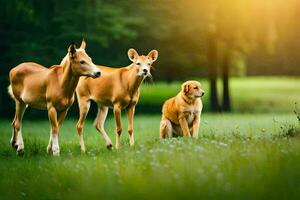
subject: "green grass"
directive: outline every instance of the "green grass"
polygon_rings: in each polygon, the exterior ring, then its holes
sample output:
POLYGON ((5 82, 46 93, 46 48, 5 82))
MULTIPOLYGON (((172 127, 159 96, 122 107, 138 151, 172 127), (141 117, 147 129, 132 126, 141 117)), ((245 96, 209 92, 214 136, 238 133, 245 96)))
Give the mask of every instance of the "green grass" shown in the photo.
MULTIPOLYGON (((300 78, 298 77, 293 78, 289 77, 250 77, 244 78, 234 78, 230 79, 231 98, 234 112, 249 112, 253 113, 257 112, 266 113, 264 112, 275 113, 273 112, 282 113, 287 112, 292 110, 295 102, 300 103, 300 78)), ((177 94, 180 90, 181 82, 174 82, 169 84, 162 82, 155 82, 152 84, 143 84, 141 91, 141 95, 137 109, 138 112, 144 111, 156 113, 160 113, 163 102, 167 99, 177 94)), ((209 85, 207 79, 200 79, 206 94, 202 99, 204 103, 204 110, 209 111, 209 85)), ((222 88, 221 82, 218 81, 220 101, 221 101, 222 88)))
MULTIPOLYGON (((201 137, 197 140, 178 138, 159 141, 158 134, 160 115, 150 116, 143 115, 135 117, 136 147, 129 148, 125 119, 123 119, 124 128, 121 147, 119 151, 107 151, 102 139, 93 127, 91 121, 87 121, 85 132, 85 138, 87 149, 86 155, 81 155, 79 150, 78 139, 75 128, 76 121, 68 119, 62 126, 60 138, 61 156, 56 158, 46 154, 46 148, 49 136, 48 121, 24 121, 23 134, 25 145, 25 153, 24 157, 18 157, 8 143, 11 135, 10 122, 4 119, 0 123, 1 130, 0 147, 0 199, 150 199, 263 199, 298 199, 300 194, 300 148, 299 123, 294 114, 204 114, 200 133, 201 137)), ((113 118, 108 118, 106 128, 114 142, 114 127, 113 118)))

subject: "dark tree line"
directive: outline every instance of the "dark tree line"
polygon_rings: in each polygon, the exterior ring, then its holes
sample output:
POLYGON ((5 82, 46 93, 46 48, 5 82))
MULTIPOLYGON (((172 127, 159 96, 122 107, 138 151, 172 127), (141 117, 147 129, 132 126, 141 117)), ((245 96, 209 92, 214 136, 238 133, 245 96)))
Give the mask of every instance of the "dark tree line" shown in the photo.
POLYGON ((154 1, 142 0, 129 0, 125 1, 113 0, 69 0, 56 1, 52 0, 45 1, 35 0, 0 0, 1 5, 0 12, 0 101, 1 105, 9 104, 0 110, 2 115, 10 112, 12 108, 6 90, 8 83, 8 72, 11 68, 24 61, 34 61, 47 66, 58 64, 66 53, 68 45, 73 42, 79 44, 82 38, 86 39, 88 45, 87 49, 95 63, 111 66, 120 66, 129 64, 126 53, 129 48, 134 47, 141 53, 145 53, 152 49, 158 49, 159 57, 154 74, 155 79, 164 81, 185 80, 193 78, 204 78, 208 77, 210 81, 211 109, 215 111, 231 111, 230 93, 230 76, 238 74, 249 74, 253 75, 262 74, 280 74, 293 75, 300 74, 300 58, 298 54, 300 47, 299 31, 300 3, 294 0, 280 1, 241 0, 232 0, 226 1, 218 0, 190 1, 182 0, 154 1), (222 98, 218 97, 219 92, 217 86, 218 79, 222 80, 222 98), (241 61, 238 65, 237 59, 241 61))

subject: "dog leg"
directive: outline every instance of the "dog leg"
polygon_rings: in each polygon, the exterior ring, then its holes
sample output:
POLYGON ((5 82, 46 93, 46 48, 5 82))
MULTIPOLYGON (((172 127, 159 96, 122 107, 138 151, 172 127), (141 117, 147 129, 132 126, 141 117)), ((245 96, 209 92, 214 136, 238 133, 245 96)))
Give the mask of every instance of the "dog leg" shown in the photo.
POLYGON ((199 132, 200 120, 200 114, 197 114, 195 117, 194 122, 193 120, 192 130, 191 134, 193 138, 197 139, 198 137, 199 132))
POLYGON ((172 137, 172 126, 171 122, 167 119, 162 119, 160 123, 160 137, 161 139, 168 138, 172 137))
POLYGON ((180 115, 179 118, 179 123, 183 133, 183 136, 187 137, 191 137, 190 131, 188 125, 188 124, 184 115, 180 115))

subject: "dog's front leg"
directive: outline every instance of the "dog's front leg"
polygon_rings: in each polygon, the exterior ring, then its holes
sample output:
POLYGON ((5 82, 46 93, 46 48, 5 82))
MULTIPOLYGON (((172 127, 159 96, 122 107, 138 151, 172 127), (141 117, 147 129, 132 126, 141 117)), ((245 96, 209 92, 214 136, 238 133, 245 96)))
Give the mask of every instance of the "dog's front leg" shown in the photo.
POLYGON ((114 108, 115 126, 116 124, 116 141, 115 148, 118 149, 119 149, 120 145, 120 137, 122 132, 121 119, 121 106, 117 105, 115 105, 114 108))
POLYGON ((194 121, 193 120, 192 130, 192 134, 191 132, 192 137, 197 139, 198 137, 199 132, 200 120, 200 113, 196 115, 194 121))
POLYGON ((184 114, 180 115, 179 116, 179 123, 183 133, 183 136, 190 137, 191 137, 190 131, 188 125, 188 124, 184 115, 184 114))

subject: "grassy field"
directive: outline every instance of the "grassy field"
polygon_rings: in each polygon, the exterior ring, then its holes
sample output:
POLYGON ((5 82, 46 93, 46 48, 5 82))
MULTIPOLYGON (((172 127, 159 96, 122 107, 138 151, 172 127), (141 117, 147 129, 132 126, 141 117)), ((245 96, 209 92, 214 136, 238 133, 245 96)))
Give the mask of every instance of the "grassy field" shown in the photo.
MULTIPOLYGON (((156 115, 149 116, 141 115, 135 117, 136 147, 129 148, 127 132, 123 132, 121 150, 106 151, 102 138, 92 127, 92 121, 87 122, 85 132, 87 151, 86 155, 81 155, 75 128, 76 121, 68 119, 62 126, 60 138, 61 156, 56 158, 46 154, 46 148, 49 136, 48 121, 24 121, 23 134, 25 145, 25 155, 19 158, 9 144, 11 134, 10 121, 1 120, 0 155, 0 199, 118 199, 230 199, 298 199, 300 194, 300 148, 299 123, 293 112, 285 114, 203 114, 201 130, 201 137, 197 140, 178 138, 160 141, 158 135, 160 116, 156 115)), ((114 142, 114 127, 113 118, 108 118, 106 128, 114 142)), ((123 118, 124 130, 126 130, 126 122, 123 118)))
MULTIPOLYGON (((76 123, 76 114, 70 114, 61 129, 60 139, 61 155, 58 159, 46 154, 49 136, 49 125, 47 119, 29 120, 34 117, 33 109, 26 113, 23 128, 23 134, 25 145, 25 155, 16 157, 16 152, 10 147, 9 142, 11 135, 10 120, 0 119, 0 199, 143 199, 195 199, 199 198, 210 199, 297 199, 300 194, 300 124, 293 112, 295 102, 300 103, 300 78, 261 77, 233 78, 230 83, 234 114, 212 114, 207 112, 209 105, 208 101, 209 97, 208 82, 200 79, 207 94, 203 97, 204 109, 200 134, 200 138, 196 140, 177 138, 162 141, 158 139, 160 115, 137 115, 135 119, 136 147, 129 148, 126 119, 123 118, 123 130, 121 150, 106 151, 103 140, 92 126, 92 121, 87 121, 85 132, 85 139, 87 150, 85 155, 81 155, 75 127, 76 123)), ((143 84, 141 91, 141 96, 136 112, 160 113, 162 103, 168 98, 177 94, 180 89, 181 82, 176 82, 169 84, 158 82, 151 84, 143 84)), ((105 127, 114 142, 114 123, 111 111, 105 127)))

